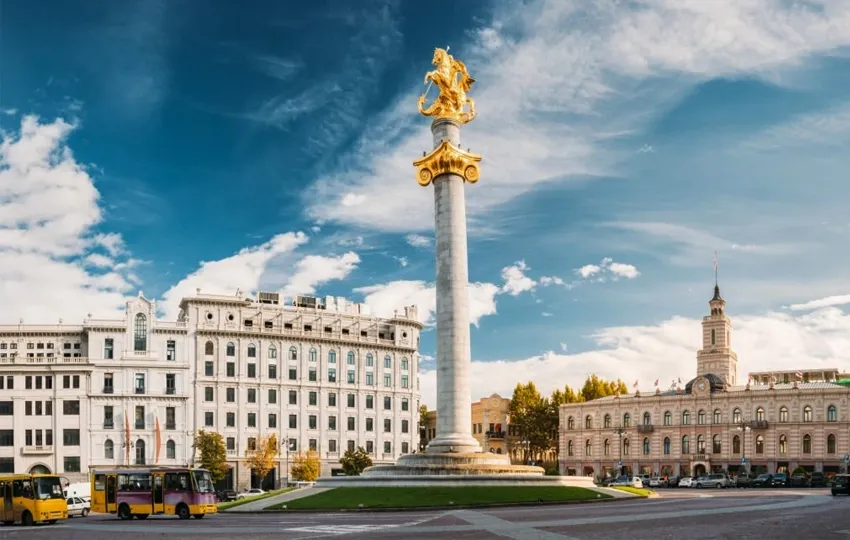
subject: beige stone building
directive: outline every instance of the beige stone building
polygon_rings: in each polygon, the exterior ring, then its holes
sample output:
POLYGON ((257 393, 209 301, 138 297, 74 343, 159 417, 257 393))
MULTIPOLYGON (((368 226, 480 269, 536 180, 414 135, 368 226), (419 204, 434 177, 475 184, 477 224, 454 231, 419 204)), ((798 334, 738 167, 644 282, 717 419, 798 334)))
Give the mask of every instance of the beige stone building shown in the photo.
POLYGON ((824 369, 753 373, 740 385, 737 380, 737 356, 732 348, 732 324, 725 312, 725 303, 716 285, 709 314, 703 318, 702 347, 696 354, 696 378, 671 390, 607 397, 583 403, 561 405, 559 421, 559 463, 562 474, 603 476, 616 473, 621 466, 625 472, 688 476, 715 471, 728 471, 735 475, 743 463, 750 472, 789 472, 800 466, 810 471, 822 471, 829 475, 842 471, 850 452, 850 388, 843 385, 843 375, 836 369, 824 369))

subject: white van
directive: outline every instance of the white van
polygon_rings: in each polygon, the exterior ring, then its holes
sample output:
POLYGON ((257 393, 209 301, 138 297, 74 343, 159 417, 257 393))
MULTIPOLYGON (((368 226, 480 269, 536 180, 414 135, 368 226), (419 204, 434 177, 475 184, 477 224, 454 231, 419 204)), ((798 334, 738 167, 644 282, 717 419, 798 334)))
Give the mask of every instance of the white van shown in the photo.
POLYGON ((91 493, 91 484, 87 482, 70 483, 64 490, 64 497, 66 498, 77 497, 89 503, 91 499, 90 495, 91 493))

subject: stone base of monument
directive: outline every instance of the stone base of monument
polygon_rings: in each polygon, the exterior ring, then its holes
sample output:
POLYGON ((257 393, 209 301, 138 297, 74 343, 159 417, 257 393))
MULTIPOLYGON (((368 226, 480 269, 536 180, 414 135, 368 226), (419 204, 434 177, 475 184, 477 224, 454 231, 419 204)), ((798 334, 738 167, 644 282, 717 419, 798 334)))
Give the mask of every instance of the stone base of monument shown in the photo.
POLYGON ((316 487, 381 487, 482 486, 557 486, 594 487, 593 477, 565 476, 544 476, 544 469, 535 466, 511 465, 508 456, 489 453, 422 453, 402 456, 395 465, 380 465, 367 468, 361 476, 343 477, 324 477, 317 480, 316 487))

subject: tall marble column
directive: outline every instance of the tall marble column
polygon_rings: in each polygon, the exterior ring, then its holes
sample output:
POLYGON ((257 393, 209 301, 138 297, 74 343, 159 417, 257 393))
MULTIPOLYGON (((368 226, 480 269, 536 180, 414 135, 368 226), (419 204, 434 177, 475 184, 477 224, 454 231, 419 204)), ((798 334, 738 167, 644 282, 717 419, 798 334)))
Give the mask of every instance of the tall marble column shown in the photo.
MULTIPOLYGON (((481 447, 471 433, 471 409, 470 378, 471 358, 468 286, 467 227, 465 206, 464 177, 449 170, 435 176, 433 180, 435 208, 436 298, 437 413, 436 436, 428 445, 426 453, 472 453, 481 451, 481 447)), ((441 118, 433 121, 432 130, 435 150, 446 143, 458 150, 460 146, 460 124, 454 120, 441 118)))

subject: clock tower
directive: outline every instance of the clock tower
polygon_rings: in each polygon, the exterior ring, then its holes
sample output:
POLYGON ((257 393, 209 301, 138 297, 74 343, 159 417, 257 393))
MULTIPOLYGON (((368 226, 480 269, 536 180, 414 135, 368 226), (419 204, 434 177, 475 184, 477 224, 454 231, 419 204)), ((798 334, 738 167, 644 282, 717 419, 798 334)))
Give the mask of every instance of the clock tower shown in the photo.
POLYGON ((704 317, 702 323, 703 342, 702 347, 697 354, 697 376, 712 374, 718 376, 728 385, 733 386, 737 384, 737 356, 731 347, 731 320, 725 313, 725 302, 721 296, 719 286, 715 285, 713 298, 709 302, 710 314, 704 317))

